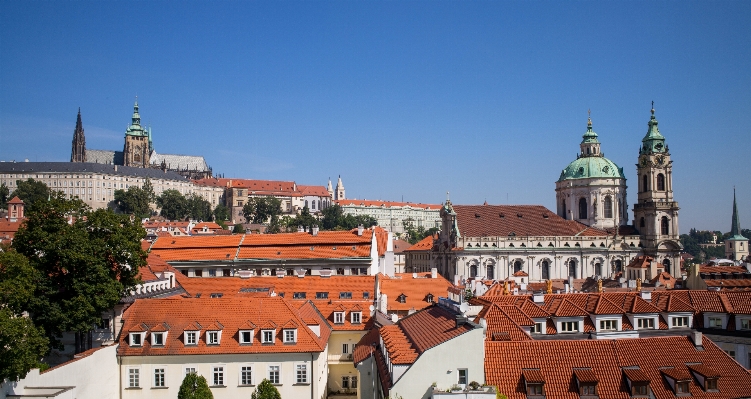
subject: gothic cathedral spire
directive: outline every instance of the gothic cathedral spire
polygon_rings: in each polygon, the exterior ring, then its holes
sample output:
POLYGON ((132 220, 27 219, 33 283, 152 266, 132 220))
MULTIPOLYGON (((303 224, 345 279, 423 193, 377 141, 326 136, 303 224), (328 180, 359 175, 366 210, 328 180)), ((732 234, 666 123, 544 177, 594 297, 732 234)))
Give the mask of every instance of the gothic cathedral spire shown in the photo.
POLYGON ((80 108, 79 106, 76 125, 74 132, 74 135, 72 143, 71 162, 86 162, 86 147, 84 131, 82 124, 80 108))
POLYGON ((740 220, 737 207, 735 188, 734 190, 732 219, 731 232, 730 231, 731 237, 725 240, 726 244, 725 252, 726 258, 736 261, 742 261, 746 260, 749 254, 748 243, 749 245, 749 239, 741 235, 741 231, 740 220))

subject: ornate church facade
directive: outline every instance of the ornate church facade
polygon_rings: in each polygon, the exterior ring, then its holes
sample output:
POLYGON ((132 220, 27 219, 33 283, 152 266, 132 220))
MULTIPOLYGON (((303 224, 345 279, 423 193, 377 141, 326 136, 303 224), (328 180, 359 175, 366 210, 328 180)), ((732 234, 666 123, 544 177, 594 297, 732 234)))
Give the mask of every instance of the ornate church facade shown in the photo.
MULTIPOLYGON (((523 283, 555 279, 613 278, 623 276, 629 264, 649 265, 643 276, 651 280, 663 272, 679 275, 681 245, 678 236, 678 205, 673 198, 672 183, 672 164, 665 139, 659 132, 653 109, 638 157, 637 174, 640 180, 638 199, 633 209, 635 224, 628 224, 627 184, 623 169, 602 155, 601 145, 589 119, 577 158, 562 171, 556 185, 556 213, 538 205, 453 205, 448 198, 441 210, 441 232, 433 242, 421 255, 430 257, 430 265, 451 280, 455 276, 467 278, 481 277, 498 280, 513 278, 523 283)), ((407 263, 407 271, 419 272, 423 270, 411 269, 407 263)))
POLYGON ((84 162, 158 169, 175 172, 189 179, 199 179, 212 177, 212 170, 206 162, 203 156, 180 155, 174 154, 160 154, 155 151, 153 146, 151 128, 145 129, 142 124, 137 100, 134 105, 134 109, 130 124, 125 133, 123 151, 98 150, 86 148, 84 132, 79 111, 72 145, 71 162, 84 162))

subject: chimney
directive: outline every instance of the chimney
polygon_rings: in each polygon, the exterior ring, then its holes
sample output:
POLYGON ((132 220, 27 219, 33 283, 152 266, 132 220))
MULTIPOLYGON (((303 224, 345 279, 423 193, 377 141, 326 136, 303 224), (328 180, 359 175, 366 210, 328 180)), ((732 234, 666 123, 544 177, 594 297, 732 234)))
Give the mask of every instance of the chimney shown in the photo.
POLYGON ((438 268, 431 268, 431 278, 436 279, 438 274, 437 269, 438 268))
POLYGON ((642 291, 641 294, 642 299, 648 302, 651 302, 651 291, 642 291))
POLYGON ((317 236, 319 231, 319 227, 317 225, 313 225, 311 231, 313 236, 317 236))
POLYGON ((534 303, 544 303, 544 294, 534 294, 532 298, 534 303))
POLYGON ((299 225, 297 231, 299 233, 303 233, 304 231, 303 226, 301 225, 299 225))
POLYGON ((357 232, 358 236, 362 236, 364 228, 364 227, 361 223, 357 228, 357 232))
POLYGON ((456 323, 456 328, 458 328, 462 326, 467 323, 467 317, 463 315, 456 315, 455 319, 456 323))
POLYGON ((691 337, 694 344, 697 349, 699 349, 703 350, 702 337, 702 333, 698 331, 693 331, 691 337))

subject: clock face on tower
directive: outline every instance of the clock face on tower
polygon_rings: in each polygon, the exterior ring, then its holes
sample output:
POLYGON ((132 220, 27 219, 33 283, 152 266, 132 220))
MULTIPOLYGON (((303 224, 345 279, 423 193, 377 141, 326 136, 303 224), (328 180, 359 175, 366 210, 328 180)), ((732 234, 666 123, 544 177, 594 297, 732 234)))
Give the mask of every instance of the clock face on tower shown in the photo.
POLYGON ((657 163, 661 165, 664 163, 664 157, 660 156, 661 157, 657 157, 657 163))
POLYGON ((642 158, 641 163, 642 166, 647 166, 647 162, 646 158, 642 158))

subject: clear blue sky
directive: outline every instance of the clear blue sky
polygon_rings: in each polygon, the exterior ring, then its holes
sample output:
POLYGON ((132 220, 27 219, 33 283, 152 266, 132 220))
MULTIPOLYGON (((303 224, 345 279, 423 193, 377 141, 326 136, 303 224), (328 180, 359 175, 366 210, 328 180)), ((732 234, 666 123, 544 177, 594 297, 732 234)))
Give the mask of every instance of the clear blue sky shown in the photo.
POLYGON ((751 1, 661 2, 527 1, 511 2, 231 2, 167 2, 7 1, 0 2, 0 160, 68 161, 77 111, 81 107, 88 148, 122 149, 124 131, 130 119, 134 97, 138 95, 143 123, 152 127, 157 152, 204 155, 215 171, 230 177, 293 180, 301 184, 320 184, 341 174, 349 197, 439 203, 449 190, 454 204, 541 204, 555 210, 554 183, 562 169, 575 158, 589 109, 605 155, 626 170, 630 206, 636 199, 635 167, 641 138, 646 132, 651 100, 673 156, 675 195, 681 206, 680 225, 683 233, 692 227, 729 231, 733 185, 737 186, 743 227, 751 227, 751 23, 751 1))

